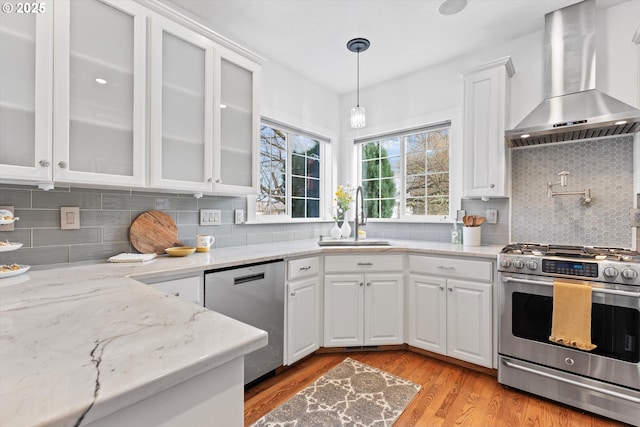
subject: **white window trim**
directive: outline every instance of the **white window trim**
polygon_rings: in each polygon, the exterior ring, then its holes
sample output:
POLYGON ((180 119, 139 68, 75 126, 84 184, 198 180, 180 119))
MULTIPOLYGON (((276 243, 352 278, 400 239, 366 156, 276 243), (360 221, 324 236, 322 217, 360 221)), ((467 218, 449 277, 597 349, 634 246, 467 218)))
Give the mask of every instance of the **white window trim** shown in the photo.
MULTIPOLYGON (((331 138, 314 132, 301 129, 263 116, 260 121, 260 125, 264 124, 317 139, 321 141, 320 150, 321 154, 320 189, 320 216, 317 218, 292 218, 290 214, 291 210, 291 196, 288 192, 286 199, 286 208, 289 214, 285 215, 256 215, 256 194, 251 194, 247 196, 247 219, 246 224, 271 224, 294 223, 306 223, 329 222, 333 221, 329 217, 328 210, 332 200, 333 176, 332 164, 334 159, 332 154, 333 150, 331 138)), ((286 185, 289 192, 291 188, 291 158, 292 154, 288 145, 287 150, 287 162, 286 185)))
MULTIPOLYGON (((449 181, 450 191, 449 214, 442 216, 402 216, 398 218, 367 218, 367 222, 396 223, 451 223, 456 217, 456 211, 461 209, 462 181, 462 155, 463 139, 461 114, 459 109, 454 109, 434 113, 391 126, 378 126, 369 131, 366 135, 359 135, 351 138, 352 146, 353 166, 352 175, 357 185, 361 185, 361 157, 360 142, 370 140, 394 134, 399 134, 412 130, 417 130, 450 121, 449 162, 449 181)), ((405 161, 403 161, 400 180, 404 179, 405 171, 405 161)), ((404 156, 404 148, 401 152, 404 156)), ((404 200, 404 194, 400 195, 404 200)))

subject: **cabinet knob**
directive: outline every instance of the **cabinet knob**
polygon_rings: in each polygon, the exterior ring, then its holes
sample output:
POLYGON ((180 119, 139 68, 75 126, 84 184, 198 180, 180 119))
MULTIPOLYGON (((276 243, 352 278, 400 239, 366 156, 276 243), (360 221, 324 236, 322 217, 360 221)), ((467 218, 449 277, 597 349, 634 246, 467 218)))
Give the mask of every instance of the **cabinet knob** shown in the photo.
POLYGON ((181 295, 179 294, 181 293, 177 292, 173 294, 174 296, 178 297, 181 295))
POLYGON ((360 282, 359 285, 361 287, 365 284, 362 282, 360 282))
POLYGON ((294 291, 293 293, 292 291, 290 295, 293 297, 297 296, 296 295, 296 292, 294 291))
POLYGON ((217 183, 221 183, 221 179, 220 178, 216 179, 215 183, 216 182, 217 183))
POLYGON ((448 291, 451 292, 454 290, 452 288, 448 288, 448 291))
POLYGON ((212 183, 213 182, 213 178, 211 177, 210 176, 207 180, 208 183, 212 183))
POLYGON ((444 287, 443 286, 439 286, 439 288, 442 292, 444 289, 444 287))
POLYGON ((489 188, 493 188, 491 189, 495 188, 495 184, 491 184, 490 183, 489 188))
POLYGON ((58 164, 59 167, 63 169, 67 168, 67 162, 65 161, 60 161, 58 164))
POLYGON ((43 159, 39 161, 40 166, 45 167, 46 167, 50 166, 50 162, 46 159, 43 159))
POLYGON ((367 285, 368 287, 371 286, 371 282, 367 282, 367 285))

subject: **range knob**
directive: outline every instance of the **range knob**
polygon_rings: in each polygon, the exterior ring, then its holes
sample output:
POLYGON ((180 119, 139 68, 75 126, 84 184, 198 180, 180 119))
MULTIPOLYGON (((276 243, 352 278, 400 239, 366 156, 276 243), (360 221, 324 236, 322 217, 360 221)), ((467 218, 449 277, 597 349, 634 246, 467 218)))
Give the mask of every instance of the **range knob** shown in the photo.
POLYGON ((511 266, 511 262, 510 259, 505 259, 507 258, 503 259, 500 262, 501 267, 507 268, 511 266))
POLYGON ((524 268, 524 262, 520 260, 515 260, 513 263, 513 265, 515 268, 520 269, 524 268))
POLYGON ((528 261, 526 265, 528 269, 532 270, 536 270, 538 267, 538 263, 532 260, 530 261, 528 261))
POLYGON ((629 268, 624 268, 621 273, 622 277, 626 278, 627 279, 634 279, 638 277, 638 273, 634 270, 629 268))
POLYGON ((611 267, 606 267, 603 272, 604 276, 612 278, 614 278, 618 275, 618 271, 615 268, 611 267))

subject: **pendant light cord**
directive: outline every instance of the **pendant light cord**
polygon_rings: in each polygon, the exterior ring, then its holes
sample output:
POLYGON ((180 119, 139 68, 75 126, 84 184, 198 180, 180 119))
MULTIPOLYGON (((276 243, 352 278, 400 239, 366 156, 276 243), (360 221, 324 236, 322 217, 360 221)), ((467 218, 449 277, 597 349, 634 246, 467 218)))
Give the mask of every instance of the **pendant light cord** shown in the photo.
POLYGON ((359 107, 359 59, 360 49, 358 49, 357 52, 357 107, 359 107))

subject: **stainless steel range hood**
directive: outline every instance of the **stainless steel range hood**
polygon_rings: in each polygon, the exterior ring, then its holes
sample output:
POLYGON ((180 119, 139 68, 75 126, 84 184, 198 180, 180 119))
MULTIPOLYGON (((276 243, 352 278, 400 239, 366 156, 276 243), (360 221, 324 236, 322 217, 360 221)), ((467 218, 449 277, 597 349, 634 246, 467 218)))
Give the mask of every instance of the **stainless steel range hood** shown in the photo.
POLYGON ((545 17, 545 99, 513 129, 505 132, 505 142, 510 147, 515 147, 626 134, 640 131, 640 110, 595 89, 596 53, 596 7, 595 0, 586 0, 580 3, 549 13, 545 17))

